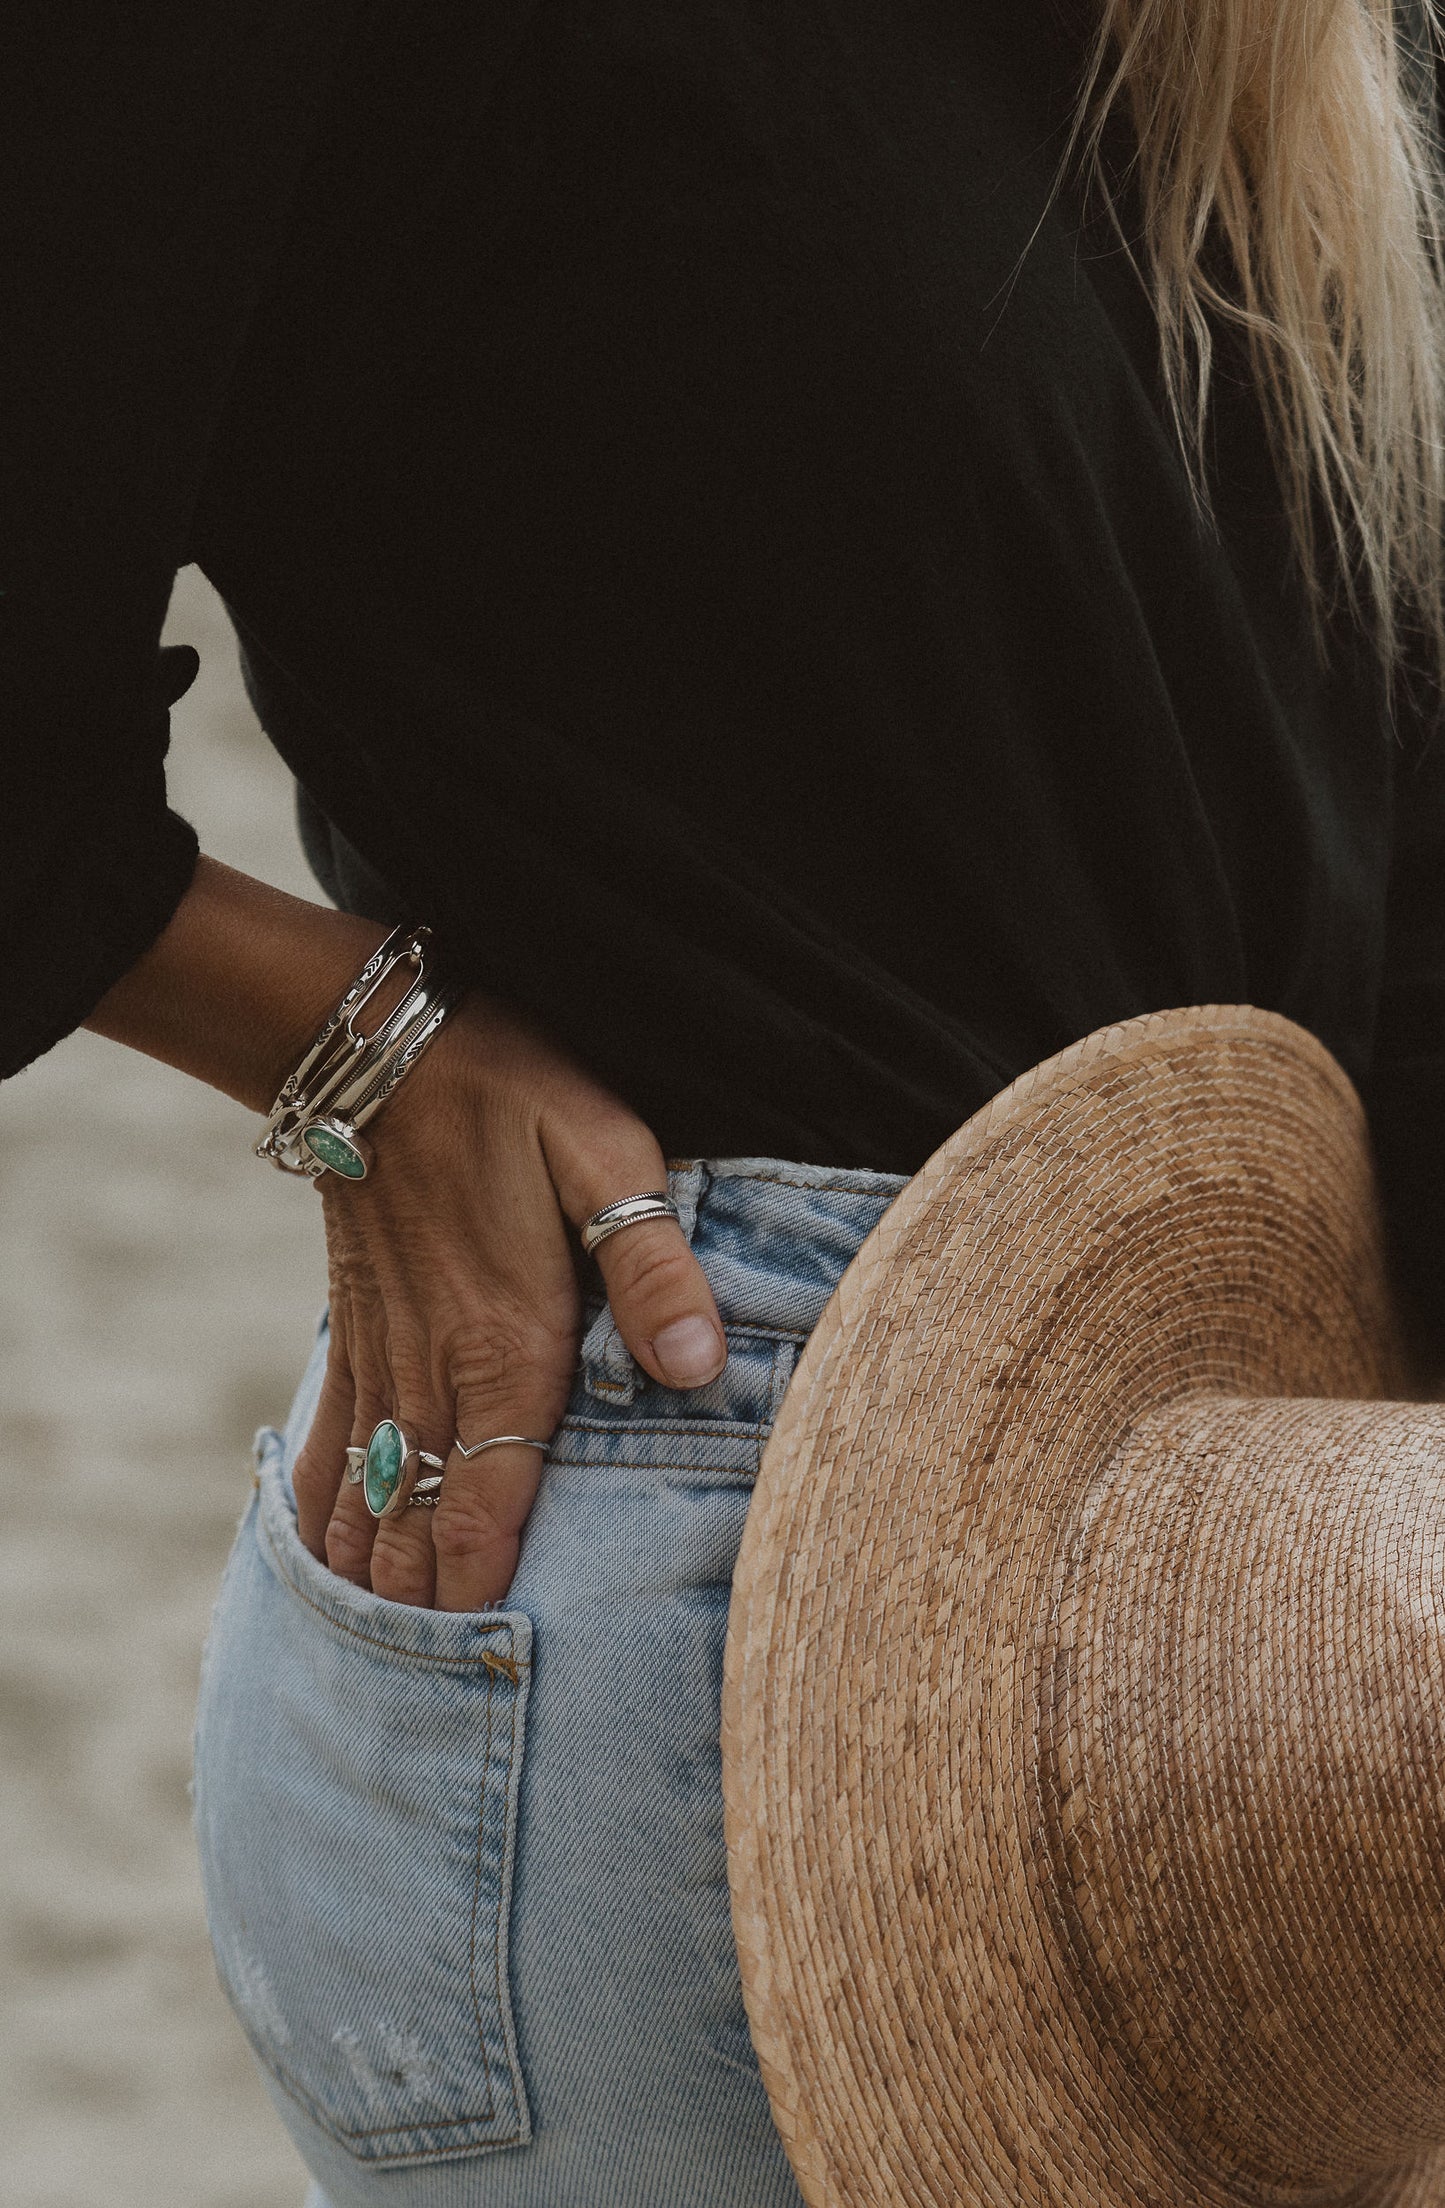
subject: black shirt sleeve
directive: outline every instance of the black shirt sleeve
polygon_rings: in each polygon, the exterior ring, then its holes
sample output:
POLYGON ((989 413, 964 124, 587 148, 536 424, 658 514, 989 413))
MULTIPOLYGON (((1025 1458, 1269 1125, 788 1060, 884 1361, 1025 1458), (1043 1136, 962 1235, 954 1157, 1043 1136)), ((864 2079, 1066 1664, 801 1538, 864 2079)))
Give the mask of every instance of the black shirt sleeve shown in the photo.
POLYGON ((191 677, 186 655, 158 655, 159 634, 227 387, 345 41, 362 7, 351 0, 173 0, 105 10, 81 0, 17 0, 0 29, 0 244, 6 307, 0 374, 0 702, 5 794, 0 844, 0 1077, 19 1068, 78 1024, 164 927, 190 880, 197 840, 166 807, 163 768, 170 705, 191 677))

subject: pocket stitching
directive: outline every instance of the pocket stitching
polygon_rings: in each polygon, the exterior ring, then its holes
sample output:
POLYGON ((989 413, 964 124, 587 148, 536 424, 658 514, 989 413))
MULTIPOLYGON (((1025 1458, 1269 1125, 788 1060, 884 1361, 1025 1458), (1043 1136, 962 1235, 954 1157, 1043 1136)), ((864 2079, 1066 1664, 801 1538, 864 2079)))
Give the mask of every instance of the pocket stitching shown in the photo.
MULTIPOLYGON (((468 1980, 486 2089, 486 2108, 454 2118, 419 2119, 369 2128, 344 2127, 256 2035, 241 2004, 233 2000, 255 2054, 289 2097, 297 2102, 321 2131, 344 2145, 421 2132, 435 2132, 495 2123, 497 2103, 477 1989, 476 1929, 482 1886, 482 1851, 488 1803, 495 1791, 492 1764, 496 1669, 487 1664, 487 1726, 477 1825, 468 1956, 468 1980)), ((521 2144, 530 2136, 523 2083, 515 2069, 511 2084, 519 2123, 508 2134, 480 2139, 472 2151, 482 2152, 521 2144)), ((499 1882, 494 1959, 494 1983, 499 2027, 506 2042, 508 2002, 502 1985, 501 1954, 506 1898, 504 1877, 499 1882)), ((284 1582, 304 1605, 327 1624, 335 1623, 324 1609, 310 1600, 285 1571, 266 1527, 260 1527, 284 1582)), ((455 2149, 431 2146, 383 2157, 391 2165, 424 2163, 454 2156, 455 2149)), ((525 1688, 519 1676, 512 1704, 512 1741, 508 1756, 508 1770, 515 1752, 516 1717, 525 1688)), ((457 1661, 485 1664, 490 1651, 457 1661)), ((369 1635, 357 1633, 354 1637, 395 1652, 369 1635)), ((504 1832, 502 1847, 504 1858, 508 1844, 504 1832)), ((531 1667, 519 1662, 519 1674, 531 1667)))
POLYGON ((677 1457, 659 1462, 609 1454, 601 1462, 584 1453, 574 1457, 558 1451, 549 1460, 557 1466, 583 1471, 633 1471, 654 1476, 686 1478, 702 1475, 754 1485, 759 1474, 759 1463, 729 1466, 714 1465, 697 1449, 691 1456, 683 1453, 682 1438, 692 1438, 696 1444, 714 1437, 732 1442, 749 1442, 759 1458, 771 1431, 771 1422, 730 1422, 726 1429, 719 1423, 673 1420, 615 1428, 603 1421, 592 1422, 586 1430, 594 1434, 615 1435, 624 1441, 641 1431, 677 1441, 677 1457))
MULTIPOLYGON (((262 1515, 258 1514, 259 1529, 269 1556, 286 1588, 307 1608, 334 1630, 382 1650, 393 1662, 438 1668, 483 1666, 494 1676, 498 1669, 506 1671, 509 1666, 492 1651, 483 1649, 474 1654, 437 1654, 401 1648, 393 1642, 336 1616, 330 1609, 313 1599, 291 1574, 262 1515)), ((508 1632, 512 1629, 505 1621, 487 1624, 479 1623, 473 1629, 486 1633, 508 1632)), ((508 1661, 518 1674, 529 1668, 529 1659, 512 1655, 508 1661)))
MULTIPOLYGON (((452 2129, 487 2121, 476 2115, 379 2128, 372 2131, 342 2130, 289 2072, 280 2066, 269 2049, 259 2042, 242 2015, 242 2026, 256 2057, 290 2099, 294 2100, 321 2132, 345 2146, 349 2141, 383 2138, 391 2134, 452 2129)), ((480 2140, 474 2148, 429 2147, 377 2157, 377 2165, 397 2166, 454 2158, 461 2153, 480 2153, 525 2143, 530 2134, 524 2124, 508 2135, 480 2140)))
MULTIPOLYGON (((485 1768, 488 1777, 483 1785, 477 1825, 474 1867, 474 1880, 469 1929, 468 1977, 478 2044, 486 2086, 489 2119, 494 2116, 495 2101, 477 1988, 477 1922, 482 1884, 482 1854, 486 1825, 486 1800, 492 1765, 495 1675, 488 1673, 485 1768)), ((497 1912, 498 1938, 502 1913, 502 1895, 499 1889, 497 1912)), ((496 1989, 499 2017, 501 2006, 500 1974, 498 1970, 496 1989)))
MULTIPOLYGON (((485 2043, 485 2030, 476 1991, 476 1922, 482 1885, 482 1851, 488 1796, 491 1780, 495 1684, 495 1675, 489 1672, 487 1688, 487 1715, 481 1796, 478 1808, 476 1845, 474 1856, 474 1881, 469 1932, 468 1979, 487 2094, 486 2110, 457 2118, 347 2130, 336 2126, 333 2135, 343 2140, 376 2139, 400 2132, 454 2128, 495 2120, 496 2103, 492 2085, 492 2074, 485 2043)), ((500 1974, 498 1970, 496 1989, 500 2013, 501 1999, 500 1974)), ((515 2137, 486 2143, 500 2145, 516 2143, 515 2137)), ((497 1916, 499 1937, 502 1912, 499 1892, 497 1916)), ((436 2150, 426 2150, 410 2159, 423 2159, 436 2150)))
MULTIPOLYGON (((514 2050, 509 2044, 510 2003, 502 1972, 503 1933, 510 1911, 510 1886, 506 1874, 506 1824, 511 1812, 512 1784, 502 1792, 504 1824, 497 1905, 494 1915, 493 1964, 495 2011, 508 2054, 514 2103, 518 2112, 518 2129, 508 2140, 489 2143, 513 2145, 529 2135, 525 2088, 514 2050)), ((486 1770, 488 1774, 479 1811, 469 1946, 469 1979, 480 2052, 487 2083, 489 2114, 495 2107, 491 2068, 485 2044, 485 2029, 477 1996, 476 1935, 482 1884, 482 1857, 488 1789, 491 1774, 495 1695, 495 1675, 488 1676, 486 1770)), ((512 1698, 510 1735, 507 1756, 509 1782, 517 1754, 517 1727, 521 1701, 520 1692, 512 1698)))

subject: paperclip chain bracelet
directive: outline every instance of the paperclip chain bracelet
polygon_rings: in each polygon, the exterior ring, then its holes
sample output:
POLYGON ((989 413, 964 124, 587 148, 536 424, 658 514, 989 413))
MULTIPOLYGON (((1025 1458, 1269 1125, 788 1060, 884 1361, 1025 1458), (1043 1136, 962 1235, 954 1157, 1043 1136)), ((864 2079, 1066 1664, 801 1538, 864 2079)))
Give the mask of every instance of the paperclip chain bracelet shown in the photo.
POLYGON ((279 1093, 254 1150, 281 1170, 315 1179, 328 1170, 355 1181, 365 1177, 372 1162, 370 1146, 360 1140, 360 1132, 418 1060, 464 992, 462 986, 438 973, 429 928, 398 927, 391 932, 358 974, 279 1093), (411 970, 403 995, 369 1035, 358 1030, 357 1021, 394 974, 405 967, 411 970))

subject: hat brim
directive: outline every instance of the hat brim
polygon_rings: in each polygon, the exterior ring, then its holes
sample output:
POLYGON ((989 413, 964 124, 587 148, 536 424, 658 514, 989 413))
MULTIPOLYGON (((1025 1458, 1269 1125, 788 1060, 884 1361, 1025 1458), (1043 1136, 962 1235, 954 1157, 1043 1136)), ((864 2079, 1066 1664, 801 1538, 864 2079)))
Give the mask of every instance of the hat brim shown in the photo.
MULTIPOLYGON (((1167 2208, 1239 2198, 1227 2174, 1204 2165, 1174 2110, 1152 2097, 1128 2022, 1100 2012, 1071 1881, 1070 1820, 1057 1745, 1067 1723, 1066 1566, 1092 1491, 1140 1418, 1182 1395, 1379 1397, 1399 1382, 1368 1143, 1359 1100, 1332 1056, 1291 1022, 1246 1006, 1153 1014, 1091 1036, 1016 1081, 955 1135, 911 1182, 850 1266, 806 1348, 764 1458, 734 1582, 724 1690, 724 1777, 735 1926, 751 2030, 781 2135, 809 2208, 1027 2203, 1049 2208, 1167 2208)), ((1392 2202, 1445 2199, 1434 2155, 1390 2195, 1392 2202)))

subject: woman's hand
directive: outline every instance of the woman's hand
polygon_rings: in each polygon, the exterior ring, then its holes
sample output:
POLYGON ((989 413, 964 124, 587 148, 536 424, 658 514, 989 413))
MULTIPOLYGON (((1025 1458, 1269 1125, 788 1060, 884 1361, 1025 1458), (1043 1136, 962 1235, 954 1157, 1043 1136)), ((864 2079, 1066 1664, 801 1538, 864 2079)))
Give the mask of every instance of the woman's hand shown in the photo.
MULTIPOLYGON (((331 1279, 330 1357, 317 1415, 294 1472, 301 1539, 337 1573, 396 1601, 462 1611, 502 1600, 515 1571, 520 1535, 541 1475, 541 1453, 517 1446, 486 1451, 468 1463, 454 1446, 508 1433, 549 1438, 567 1401, 578 1348, 579 1294, 568 1230, 616 1198, 667 1187, 664 1159, 648 1129, 620 1102, 514 1019, 478 998, 468 998, 374 1122, 372 1171, 360 1184, 322 1177, 331 1279), (358 1485, 343 1484, 344 1453, 390 1416, 414 1444, 447 1460, 439 1504, 374 1522, 358 1485)), ((723 1369, 726 1347, 710 1289, 677 1224, 658 1220, 608 1239, 597 1252, 617 1326, 631 1352, 652 1377, 678 1389, 702 1385, 723 1369)))
MULTIPOLYGON (((460 1610, 498 1601, 507 1589, 541 1467, 538 1451, 504 1447, 466 1461, 452 1445, 504 1434, 551 1436, 567 1397, 577 1349, 579 1297, 568 1230, 614 1199, 667 1186, 659 1145, 632 1112, 519 1022, 473 996, 453 1015, 368 1131, 376 1163, 359 1184, 322 1176, 332 1285, 330 1362, 317 1418, 295 1472, 301 1535, 337 1571, 396 1600, 460 1610), (437 1509, 406 1510, 376 1527, 358 1487, 342 1484, 345 1449, 392 1416, 412 1442, 448 1460, 437 1509)), ((203 856, 190 889, 158 941, 104 998, 85 1024, 200 1078, 262 1113, 384 932, 373 923, 297 900, 203 856)), ((653 1377, 679 1389, 701 1385, 722 1370, 726 1345, 708 1285, 675 1222, 629 1227, 598 1251, 613 1311, 627 1347, 653 1377)))

